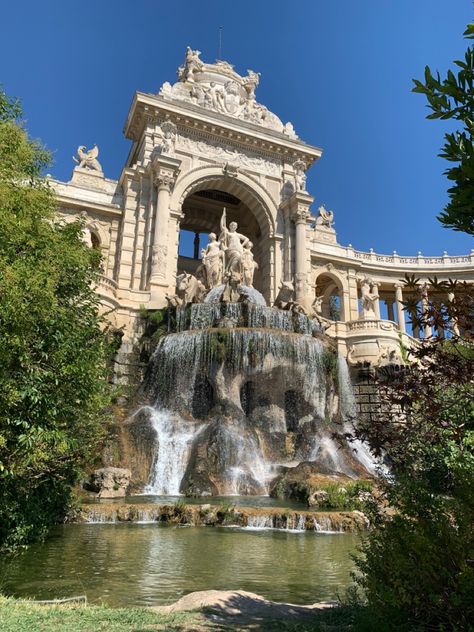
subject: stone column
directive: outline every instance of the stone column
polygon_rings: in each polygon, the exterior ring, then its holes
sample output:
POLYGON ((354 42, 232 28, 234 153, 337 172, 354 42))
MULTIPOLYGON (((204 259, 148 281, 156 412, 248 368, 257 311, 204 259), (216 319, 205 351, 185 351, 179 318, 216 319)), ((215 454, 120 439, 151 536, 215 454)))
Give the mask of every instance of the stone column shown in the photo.
MULTIPOLYGON (((150 286, 160 286, 164 289, 168 287, 167 279, 168 247, 168 226, 170 214, 169 204, 171 191, 173 187, 180 164, 180 161, 169 157, 160 155, 155 158, 152 165, 154 173, 154 183, 157 189, 157 196, 155 218, 152 245, 152 259, 150 281, 150 286)), ((156 294, 152 287, 152 294, 156 294)))
POLYGON ((406 333, 405 313, 402 302, 403 300, 402 288, 402 284, 396 282, 395 287, 395 293, 397 314, 397 318, 399 330, 403 333, 406 333))
POLYGON ((307 220, 309 216, 309 209, 298 209, 293 212, 292 218, 296 225, 295 234, 295 300, 298 302, 305 299, 306 292, 307 281, 306 256, 306 230, 307 220))
POLYGON ((194 259, 199 259, 200 243, 200 236, 199 232, 195 232, 194 243, 194 259))
POLYGON ((393 321, 394 321, 394 311, 393 302, 390 298, 385 301, 387 308, 388 320, 393 321))
MULTIPOLYGON (((428 297, 428 288, 427 283, 423 285, 421 299, 422 313, 422 317, 426 317, 428 309, 429 302, 428 297)), ((424 325, 424 339, 428 338, 432 336, 432 327, 428 325, 424 325)))
POLYGON ((374 309, 376 320, 380 320, 381 316, 380 311, 380 307, 379 290, 378 292, 379 284, 377 283, 373 283, 372 290, 376 298, 374 305, 374 309))

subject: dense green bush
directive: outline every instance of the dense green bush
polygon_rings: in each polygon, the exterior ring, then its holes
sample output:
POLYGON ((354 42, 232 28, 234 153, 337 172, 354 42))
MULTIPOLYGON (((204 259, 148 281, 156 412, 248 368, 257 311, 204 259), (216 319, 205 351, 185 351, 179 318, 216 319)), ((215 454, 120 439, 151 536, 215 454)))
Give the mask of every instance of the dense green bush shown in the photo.
MULTIPOLYGON (((391 461, 392 474, 381 486, 382 494, 372 508, 371 519, 375 529, 366 537, 358 563, 358 581, 368 602, 370 629, 405 630, 421 629, 436 630, 468 630, 474 618, 474 387, 474 348, 467 331, 464 338, 449 332, 452 337, 446 341, 439 339, 426 340, 414 354, 416 362, 386 386, 380 385, 386 406, 392 413, 359 428, 359 436, 368 440, 376 453, 384 451, 391 461)), ((472 310, 474 295, 472 289, 460 286, 456 309, 461 323, 462 302, 466 312, 472 310)), ((440 308, 433 297, 425 314, 416 317, 420 326, 426 325, 427 317, 432 325, 440 308)), ((447 313, 446 323, 452 322, 447 313)))
POLYGON ((13 549, 42 535, 49 524, 63 516, 69 501, 70 487, 78 478, 84 465, 92 459, 99 444, 103 427, 101 417, 108 398, 106 359, 108 351, 107 335, 102 331, 94 282, 100 267, 100 253, 83 245, 80 223, 62 223, 55 220, 55 198, 41 174, 48 160, 48 154, 36 142, 32 142, 18 120, 20 113, 18 104, 0 93, 0 548, 13 549))

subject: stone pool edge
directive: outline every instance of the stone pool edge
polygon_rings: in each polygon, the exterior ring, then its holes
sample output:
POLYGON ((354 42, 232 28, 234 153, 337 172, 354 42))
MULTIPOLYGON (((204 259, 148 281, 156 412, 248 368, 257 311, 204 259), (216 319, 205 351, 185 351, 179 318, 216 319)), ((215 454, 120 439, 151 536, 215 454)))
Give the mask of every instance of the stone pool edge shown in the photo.
POLYGON ((308 511, 274 507, 264 508, 246 507, 242 506, 236 507, 231 504, 213 505, 209 504, 187 505, 184 501, 173 504, 155 504, 145 503, 141 504, 117 503, 83 504, 75 514, 68 517, 67 522, 92 524, 141 523, 157 523, 194 526, 232 526, 255 529, 276 529, 288 531, 299 531, 334 532, 338 533, 366 531, 370 526, 368 518, 360 511, 308 511))

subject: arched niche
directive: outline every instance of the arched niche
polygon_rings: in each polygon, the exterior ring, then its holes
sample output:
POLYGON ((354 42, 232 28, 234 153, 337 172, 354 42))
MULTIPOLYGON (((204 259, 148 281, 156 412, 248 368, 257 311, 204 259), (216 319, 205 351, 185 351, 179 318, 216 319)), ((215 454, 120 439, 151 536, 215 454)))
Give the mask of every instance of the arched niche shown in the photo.
POLYGON ((325 268, 316 271, 314 278, 315 297, 321 297, 321 315, 325 318, 336 321, 344 321, 348 320, 349 308, 347 298, 347 292, 345 292, 345 282, 335 271, 325 268))

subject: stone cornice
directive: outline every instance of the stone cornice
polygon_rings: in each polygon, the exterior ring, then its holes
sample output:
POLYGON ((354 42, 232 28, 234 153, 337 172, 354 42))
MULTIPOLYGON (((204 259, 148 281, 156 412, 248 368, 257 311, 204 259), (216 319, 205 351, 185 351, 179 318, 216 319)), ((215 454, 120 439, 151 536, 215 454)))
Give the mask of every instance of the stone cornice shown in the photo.
POLYGON ((76 197, 72 197, 65 195, 60 195, 56 194, 56 199, 60 208, 72 208, 92 211, 102 215, 106 215, 116 217, 121 217, 123 212, 121 208, 115 205, 102 204, 86 199, 80 199, 76 197))
POLYGON ((298 139, 290 139, 284 134, 255 124, 213 111, 209 111, 189 103, 179 103, 168 100, 161 96, 137 92, 134 97, 127 120, 124 127, 124 133, 127 138, 137 142, 141 136, 147 123, 162 119, 169 119, 179 127, 204 133, 215 140, 220 138, 239 145, 263 152, 271 157, 292 162, 296 159, 303 160, 309 168, 322 154, 322 149, 311 146, 298 139))

